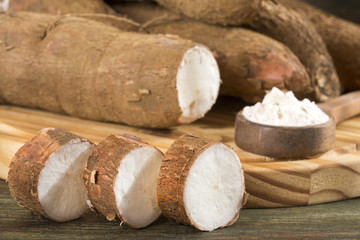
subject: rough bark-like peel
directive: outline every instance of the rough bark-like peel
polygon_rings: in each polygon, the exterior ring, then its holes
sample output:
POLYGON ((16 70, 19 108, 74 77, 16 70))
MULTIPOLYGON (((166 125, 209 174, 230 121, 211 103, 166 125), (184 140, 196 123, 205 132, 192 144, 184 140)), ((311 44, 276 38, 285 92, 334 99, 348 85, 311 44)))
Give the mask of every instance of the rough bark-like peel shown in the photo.
MULTIPOLYGON (((200 137, 192 135, 184 135, 176 140, 170 147, 166 153, 160 169, 158 181, 158 200, 160 208, 165 216, 179 223, 187 225, 191 225, 203 231, 210 231, 220 227, 228 226, 234 223, 238 217, 241 206, 245 203, 247 194, 243 191, 241 194, 239 201, 239 208, 232 212, 231 217, 228 221, 218 226, 209 228, 205 227, 200 227, 200 223, 193 220, 191 220, 191 213, 186 210, 189 206, 186 206, 185 189, 189 175, 194 164, 205 151, 219 144, 213 141, 200 137)), ((232 186, 240 190, 245 188, 243 177, 239 180, 243 181, 240 186, 232 186)), ((220 216, 213 215, 214 220, 215 219, 220 216)), ((213 199, 207 199, 210 201, 217 201, 213 199)), ((227 161, 229 159, 222 159, 223 161, 227 161)), ((238 163, 241 167, 240 161, 238 163)), ((243 175, 242 169, 241 174, 243 175)), ((206 171, 206 169, 201 170, 206 171)))
POLYGON ((267 91, 273 87, 277 87, 286 90, 292 90, 298 98, 313 98, 313 88, 309 77, 305 68, 297 57, 283 44, 273 39, 266 36, 247 29, 236 27, 225 27, 208 24, 185 18, 155 4, 140 2, 130 2, 113 6, 117 12, 131 19, 143 24, 144 29, 150 33, 172 34, 201 43, 209 47, 214 54, 219 66, 221 78, 223 82, 220 88, 220 94, 239 97, 248 102, 257 102, 262 100, 267 91))
POLYGON ((207 0, 201 1, 179 0, 156 0, 159 4, 188 16, 208 23, 217 24, 226 26, 230 25, 235 26, 246 25, 257 31, 267 35, 277 40, 282 42, 290 48, 294 54, 298 56, 303 65, 307 68, 313 90, 313 98, 319 101, 325 101, 339 95, 341 90, 340 83, 331 58, 327 50, 325 43, 311 22, 305 17, 289 8, 285 7, 276 0, 207 0))
MULTIPOLYGON (((0 14, 0 42, 0 65, 5 67, 0 69, 0 101, 11 104, 44 109, 87 119, 118 122, 136 126, 160 128, 178 125, 185 109, 180 104, 177 75, 184 63, 183 59, 189 51, 200 52, 213 62, 210 70, 218 71, 216 63, 212 55, 205 47, 187 40, 167 36, 136 33, 119 30, 119 26, 114 27, 97 21, 67 15, 58 17, 42 14, 20 12, 0 14)), ((214 93, 208 100, 207 109, 194 119, 202 117, 215 101, 220 83, 220 78, 216 72, 213 76, 214 81, 206 79, 214 85, 214 93)), ((208 66, 200 69, 196 73, 210 73, 208 66)), ((207 89, 200 89, 200 92, 207 93, 207 89)))
MULTIPOLYGON (((137 179, 146 176, 133 176, 135 179, 125 179, 125 176, 119 176, 120 165, 124 163, 124 159, 135 150, 138 150, 146 147, 150 147, 159 152, 162 159, 162 153, 158 150, 145 143, 131 135, 111 135, 99 143, 95 148, 92 155, 90 157, 86 168, 84 172, 83 177, 88 194, 93 210, 99 212, 106 217, 106 219, 110 221, 116 219, 126 223, 134 228, 145 227, 151 223, 151 221, 141 225, 132 224, 127 218, 132 216, 126 216, 121 212, 122 210, 126 211, 128 209, 120 209, 117 204, 116 189, 116 179, 118 178, 130 184, 135 184, 134 181, 142 181, 142 179, 137 179)), ((142 156, 144 159, 135 159, 132 161, 141 161, 149 156, 142 156)), ((130 201, 140 201, 141 204, 141 199, 133 199, 130 201)), ((120 193, 130 196, 132 193, 120 193)), ((155 172, 157 177, 158 168, 155 172)))
POLYGON ((8 181, 10 192, 13 197, 18 203, 19 205, 45 217, 52 219, 46 212, 41 203, 38 196, 38 191, 39 177, 41 172, 44 168, 51 155, 58 151, 61 148, 75 140, 79 140, 82 142, 88 142, 88 140, 82 138, 65 130, 56 128, 55 129, 49 128, 48 129, 44 129, 36 136, 26 142, 16 153, 11 162, 8 177, 8 181))

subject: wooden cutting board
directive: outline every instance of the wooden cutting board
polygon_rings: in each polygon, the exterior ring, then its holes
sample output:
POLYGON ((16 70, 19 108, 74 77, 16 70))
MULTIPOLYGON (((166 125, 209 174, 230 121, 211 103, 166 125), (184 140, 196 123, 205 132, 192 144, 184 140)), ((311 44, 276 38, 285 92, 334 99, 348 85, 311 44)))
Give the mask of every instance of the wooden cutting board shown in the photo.
POLYGON ((238 154, 243 164, 245 172, 246 189, 250 195, 246 207, 253 208, 295 206, 306 205, 340 200, 360 196, 360 116, 345 121, 337 126, 336 141, 336 148, 326 153, 310 159, 290 160, 282 160, 264 157, 245 152, 238 148, 234 142, 234 122, 236 113, 243 107, 243 103, 233 98, 221 98, 210 112, 202 119, 192 124, 168 129, 155 130, 151 129, 136 128, 118 124, 98 122, 79 119, 38 110, 28 109, 4 105, 0 105, 0 178, 6 179, 9 164, 14 153, 25 141, 33 136, 41 129, 45 127, 58 127, 66 129, 97 143, 110 134, 124 133, 136 135, 145 141, 156 146, 164 153, 175 139, 185 133, 198 134, 230 145, 238 154))

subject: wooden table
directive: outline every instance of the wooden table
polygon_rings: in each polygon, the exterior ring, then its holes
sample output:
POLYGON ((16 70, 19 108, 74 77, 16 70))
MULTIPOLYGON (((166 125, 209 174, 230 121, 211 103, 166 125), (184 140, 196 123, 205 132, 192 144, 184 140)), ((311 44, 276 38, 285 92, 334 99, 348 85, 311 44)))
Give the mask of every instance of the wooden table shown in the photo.
POLYGON ((0 179, 0 239, 10 239, 89 239, 360 239, 360 198, 324 204, 301 207, 262 209, 243 209, 238 220, 233 226, 211 232, 201 232, 191 227, 177 224, 162 217, 147 228, 138 230, 125 226, 120 227, 118 222, 109 222, 103 217, 90 212, 80 219, 65 223, 56 223, 31 213, 27 210, 18 206, 9 193, 7 183, 0 179))
MULTIPOLYGON (((9 193, 7 183, 0 179, 0 239, 190 239, 194 238, 205 239, 332 239, 360 239, 360 198, 324 204, 297 207, 262 209, 243 209, 237 222, 231 227, 216 230, 210 233, 199 231, 191 227, 177 224, 162 217, 146 229, 137 230, 124 226, 120 227, 118 222, 109 222, 103 217, 90 212, 80 219, 65 223, 56 223, 33 214, 29 211, 18 206, 9 193)), ((40 129, 47 126, 62 127, 98 142, 107 135, 118 132, 127 133, 132 133, 154 144, 164 151, 178 135, 187 132, 194 132, 230 144, 237 152, 247 167, 247 172, 252 161, 268 162, 272 160, 244 152, 237 148, 233 141, 233 122, 237 111, 242 107, 240 102, 228 98, 222 99, 206 117, 194 124, 184 126, 169 130, 154 130, 138 129, 114 124, 94 122, 62 116, 46 112, 0 105, 0 162, 8 163, 16 150, 20 146, 40 129)), ((360 116, 338 126, 337 142, 339 147, 355 141, 360 141, 360 116)), ((274 177, 280 174, 294 178, 292 172, 278 173, 274 177)), ((247 184, 253 183, 252 176, 247 173, 247 184)), ((343 188, 350 189, 350 185, 359 186, 353 182, 348 184, 343 188)), ((5 172, 0 174, 4 177, 7 173, 7 167, 3 166, 5 172)), ((359 155, 354 155, 350 159, 358 159, 359 155)), ((260 189, 261 184, 255 185, 255 189, 260 189)), ((340 155, 339 161, 347 160, 340 155)), ((356 173, 353 178, 359 180, 356 173)), ((326 153, 325 157, 332 156, 326 153)), ((345 153, 348 151, 343 151, 339 154, 345 153)), ((281 163, 272 162, 276 165, 281 163)), ((249 185, 248 191, 252 189, 249 185)))

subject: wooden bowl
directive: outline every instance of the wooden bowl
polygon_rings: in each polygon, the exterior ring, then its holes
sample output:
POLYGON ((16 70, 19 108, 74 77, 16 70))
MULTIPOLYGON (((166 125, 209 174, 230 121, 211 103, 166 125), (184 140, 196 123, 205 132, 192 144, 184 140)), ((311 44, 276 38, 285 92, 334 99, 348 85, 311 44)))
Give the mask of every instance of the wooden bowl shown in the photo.
POLYGON ((333 148, 335 143, 335 137, 336 123, 334 118, 330 114, 330 119, 325 123, 316 125, 301 127, 295 127, 273 126, 256 123, 246 119, 241 110, 236 116, 235 127, 235 142, 237 146, 246 151, 261 155, 272 157, 296 159, 310 157, 327 151, 333 148))

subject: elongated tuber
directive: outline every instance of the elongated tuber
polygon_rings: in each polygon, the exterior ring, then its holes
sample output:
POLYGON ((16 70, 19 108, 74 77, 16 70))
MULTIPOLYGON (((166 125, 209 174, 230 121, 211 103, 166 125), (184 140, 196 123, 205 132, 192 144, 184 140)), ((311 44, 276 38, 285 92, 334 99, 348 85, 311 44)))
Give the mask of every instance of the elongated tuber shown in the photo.
POLYGON ((261 101, 268 90, 275 86, 285 90, 292 90, 298 98, 313 97, 313 89, 308 75, 306 70, 295 55, 284 45, 266 36, 246 29, 233 27, 224 27, 207 24, 197 21, 182 18, 157 5, 146 3, 128 3, 113 6, 115 10, 133 20, 138 21, 144 25, 146 30, 150 33, 174 34, 187 39, 204 44, 210 48, 214 53, 219 66, 221 78, 223 82, 220 89, 220 93, 224 95, 229 95, 241 98, 248 102, 254 102, 261 101))
POLYGON ((135 228, 141 228, 147 226, 158 218, 161 213, 157 203, 156 190, 156 182, 163 155, 159 150, 151 146, 132 136, 124 135, 111 135, 99 143, 95 148, 93 153, 90 157, 86 168, 84 172, 84 179, 90 201, 93 208, 104 215, 109 221, 117 218, 121 221, 135 228))
POLYGON ((175 141, 170 147, 166 153, 160 169, 157 188, 159 205, 162 212, 165 216, 182 224, 191 225, 200 230, 205 231, 211 231, 218 228, 231 225, 237 220, 240 210, 246 199, 243 170, 240 160, 234 151, 225 144, 219 143, 193 135, 184 135, 175 141))
POLYGON ((279 2, 306 17, 313 23, 317 30, 324 40, 333 59, 340 79, 346 90, 359 90, 360 88, 360 25, 345 20, 325 12, 302 1, 294 0, 278 0, 279 2))
POLYGON ((218 95, 220 80, 218 66, 211 52, 204 46, 177 37, 136 33, 123 31, 118 28, 87 19, 70 16, 57 17, 43 14, 19 12, 0 14, 0 42, 0 66, 7 66, 0 69, 0 100, 9 104, 39 108, 89 119, 124 123, 135 126, 162 128, 191 122, 204 116, 214 103, 218 95))
POLYGON ((282 42, 290 48, 295 55, 297 55, 302 63, 306 68, 310 77, 315 99, 319 101, 325 101, 330 98, 338 96, 341 90, 340 83, 331 58, 328 52, 325 44, 321 37, 312 24, 307 18, 292 10, 278 3, 277 0, 224 0, 216 1, 212 0, 200 1, 178 0, 158 0, 156 1, 169 9, 177 11, 189 17, 194 18, 209 23, 213 23, 222 25, 243 26, 248 26, 255 30, 282 42))
POLYGON ((39 134, 25 143, 16 153, 11 162, 8 177, 9 188, 11 194, 18 204, 40 215, 58 222, 70 221, 79 217, 88 209, 87 202, 86 191, 82 179, 82 175, 85 168, 88 157, 91 153, 93 148, 93 144, 87 140, 79 137, 62 129, 57 129, 49 128, 41 130, 39 134))

